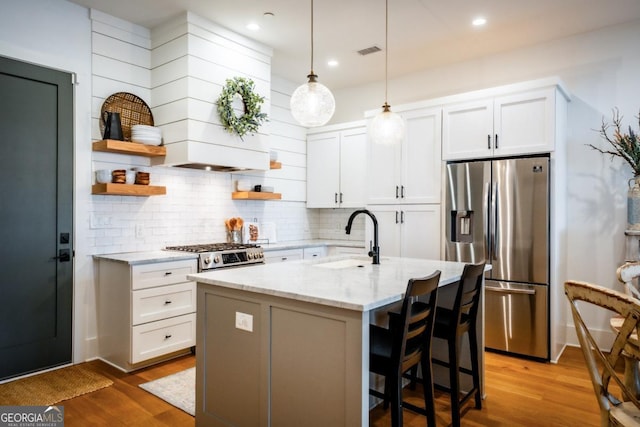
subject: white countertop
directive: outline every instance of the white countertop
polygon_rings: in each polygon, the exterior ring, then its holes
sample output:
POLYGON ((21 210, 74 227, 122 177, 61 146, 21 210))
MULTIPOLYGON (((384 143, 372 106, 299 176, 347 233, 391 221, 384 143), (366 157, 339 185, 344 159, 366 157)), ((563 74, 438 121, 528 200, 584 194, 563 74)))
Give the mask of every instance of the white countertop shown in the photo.
POLYGON ((318 259, 258 265, 248 268, 222 269, 217 271, 188 275, 188 279, 201 283, 259 293, 359 311, 368 311, 401 300, 404 294, 409 279, 428 276, 436 270, 441 270, 440 287, 459 280, 465 264, 456 262, 402 258, 382 257, 380 265, 372 265, 371 258, 359 256, 338 256, 318 259), (334 262, 347 262, 355 265, 342 268, 330 268, 341 265, 334 262))
POLYGON ((126 253, 120 253, 97 255, 93 255, 94 259, 101 259, 129 264, 129 265, 144 264, 172 261, 190 259, 196 259, 198 255, 197 253, 158 250, 156 251, 130 252, 126 253))
MULTIPOLYGON (((196 259, 199 254, 187 252, 173 251, 156 250, 152 251, 129 252, 123 253, 101 254, 92 255, 94 259, 102 259, 130 264, 131 265, 189 259, 196 259)), ((302 248, 322 246, 335 246, 342 247, 365 248, 362 242, 343 240, 301 240, 299 241, 288 241, 272 244, 259 244, 263 247, 264 251, 302 248)))

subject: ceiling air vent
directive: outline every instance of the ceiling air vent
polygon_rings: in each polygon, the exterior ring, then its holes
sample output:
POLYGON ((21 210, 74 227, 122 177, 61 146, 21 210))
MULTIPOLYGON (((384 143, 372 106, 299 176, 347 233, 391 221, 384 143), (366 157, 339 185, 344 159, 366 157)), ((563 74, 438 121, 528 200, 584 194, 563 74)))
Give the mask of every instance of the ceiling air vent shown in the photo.
POLYGON ((377 46, 372 46, 358 51, 359 54, 363 56, 378 52, 382 50, 382 49, 377 46))

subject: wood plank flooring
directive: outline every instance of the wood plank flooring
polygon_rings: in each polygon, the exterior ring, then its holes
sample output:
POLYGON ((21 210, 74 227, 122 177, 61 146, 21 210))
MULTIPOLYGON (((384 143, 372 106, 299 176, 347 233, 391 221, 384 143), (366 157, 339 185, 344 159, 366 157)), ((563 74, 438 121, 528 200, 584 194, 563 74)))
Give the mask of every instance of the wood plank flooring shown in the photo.
MULTIPOLYGON (((568 347, 558 364, 545 364, 486 352, 486 399, 481 410, 474 409, 471 403, 466 405, 467 410, 462 419, 462 426, 599 426, 599 410, 580 349, 568 347)), ((195 365, 195 356, 186 356, 129 374, 125 374, 100 361, 89 362, 94 368, 114 381, 114 385, 61 403, 65 410, 65 427, 106 426, 142 426, 191 427, 195 425, 194 418, 138 387, 142 383, 186 369, 195 365)), ((448 396, 436 390, 436 407, 438 427, 448 426, 451 421, 448 396)), ((370 414, 370 423, 372 427, 390 426, 390 412, 376 407, 370 414)), ((409 427, 426 426, 425 418, 404 410, 404 426, 409 427)), ((420 397, 411 396, 407 391, 407 400, 419 403, 420 397)))

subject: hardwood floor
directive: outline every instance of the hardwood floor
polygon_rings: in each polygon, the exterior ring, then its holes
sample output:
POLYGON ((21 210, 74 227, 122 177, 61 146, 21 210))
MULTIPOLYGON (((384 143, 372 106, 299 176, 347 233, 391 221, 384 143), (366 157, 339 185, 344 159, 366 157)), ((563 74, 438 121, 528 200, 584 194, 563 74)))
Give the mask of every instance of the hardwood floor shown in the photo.
MULTIPOLYGON (((486 353, 486 396, 482 410, 474 409, 472 403, 465 406, 467 410, 462 420, 462 426, 599 426, 599 410, 580 349, 568 347, 558 364, 546 364, 490 353, 486 353)), ((192 417, 138 387, 142 383, 186 369, 195 365, 195 356, 187 356, 129 374, 123 373, 114 368, 99 361, 88 362, 97 370, 113 380, 115 385, 61 403, 65 410, 65 427, 106 426, 153 426, 190 427, 196 425, 192 417)), ((437 426, 448 426, 450 422, 448 395, 436 391, 437 426)), ((370 423, 372 427, 390 426, 389 412, 378 407, 371 412, 370 423)), ((404 426, 409 427, 426 426, 425 418, 404 410, 404 426)), ((419 397, 413 397, 406 391, 407 400, 419 402, 419 397)))

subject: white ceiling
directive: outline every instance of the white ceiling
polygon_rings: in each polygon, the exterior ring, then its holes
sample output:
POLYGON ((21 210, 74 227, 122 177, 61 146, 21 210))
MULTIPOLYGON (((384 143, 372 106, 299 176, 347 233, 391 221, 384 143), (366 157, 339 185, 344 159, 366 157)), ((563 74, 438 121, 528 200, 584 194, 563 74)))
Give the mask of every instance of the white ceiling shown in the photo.
MULTIPOLYGON (((389 79, 419 70, 539 43, 603 27, 640 19, 640 0, 389 0, 389 79), (471 27, 471 20, 480 14, 488 19, 487 25, 481 29, 471 27)), ((304 82, 310 69, 310 32, 311 8, 308 0, 71 0, 75 3, 100 10, 109 14, 146 27, 151 28, 184 11, 189 11, 273 48, 272 72, 294 82, 304 82), (249 20, 258 23, 262 29, 257 32, 246 29, 249 20), (270 11, 275 15, 269 19, 262 15, 270 11)), ((323 84, 335 89, 384 79, 384 51, 366 56, 359 55, 357 51, 374 45, 385 48, 385 0, 315 0, 314 5, 314 70, 323 84), (334 69, 326 65, 328 59, 337 59, 340 65, 334 69)))

